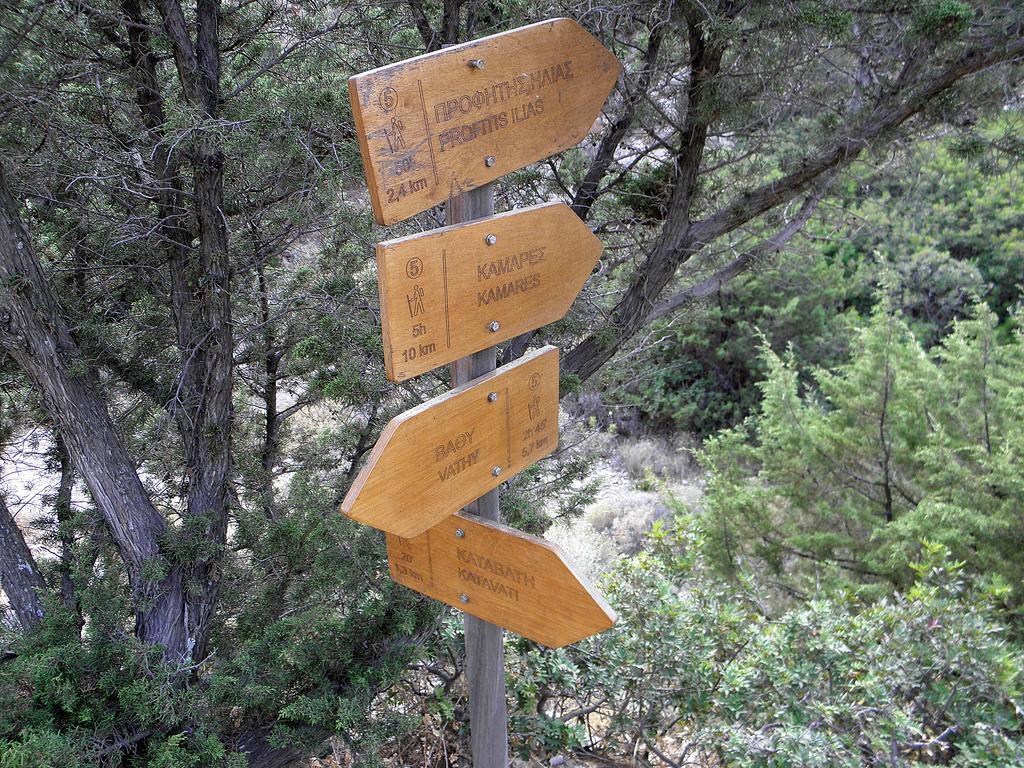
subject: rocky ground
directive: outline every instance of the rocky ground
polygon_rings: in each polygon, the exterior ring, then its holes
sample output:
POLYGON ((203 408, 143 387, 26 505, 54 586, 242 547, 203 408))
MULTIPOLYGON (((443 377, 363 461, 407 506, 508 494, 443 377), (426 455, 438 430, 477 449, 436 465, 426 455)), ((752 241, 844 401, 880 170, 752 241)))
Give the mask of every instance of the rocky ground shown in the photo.
POLYGON ((690 509, 699 505, 703 494, 703 475, 694 458, 694 443, 684 439, 671 440, 659 437, 623 438, 608 434, 600 434, 586 448, 595 455, 594 474, 601 484, 595 500, 579 519, 566 523, 557 523, 545 536, 560 546, 568 560, 587 577, 595 579, 608 570, 619 556, 634 554, 643 548, 646 535, 655 522, 671 514, 666 502, 668 495, 690 509))

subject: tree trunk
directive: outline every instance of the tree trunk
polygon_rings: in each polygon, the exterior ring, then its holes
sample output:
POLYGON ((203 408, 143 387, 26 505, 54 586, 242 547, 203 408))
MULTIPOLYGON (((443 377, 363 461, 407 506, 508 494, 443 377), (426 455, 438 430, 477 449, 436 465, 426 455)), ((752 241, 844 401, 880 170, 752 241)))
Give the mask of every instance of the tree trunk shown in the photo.
MULTIPOLYGON (((189 477, 188 514, 198 534, 201 530, 209 553, 192 562, 188 575, 188 609, 189 639, 195 659, 203 658, 220 585, 219 567, 226 539, 231 490, 233 406, 232 401, 233 365, 233 342, 228 234, 223 205, 223 185, 224 155, 215 139, 204 136, 196 144, 194 166, 194 197, 200 237, 198 274, 194 274, 200 319, 196 331, 203 334, 190 340, 186 348, 198 347, 202 369, 199 377, 191 379, 196 410, 187 418, 190 428, 183 431, 189 477)), ((195 48, 198 67, 196 84, 201 106, 208 119, 218 118, 220 102, 219 0, 199 0, 197 7, 197 39, 195 48)))
POLYGON ((59 560, 60 586, 61 601, 65 608, 75 616, 80 630, 83 623, 79 608, 73 576, 74 543, 72 534, 69 528, 73 514, 71 508, 71 503, 74 480, 74 470, 71 458, 63 439, 57 431, 54 437, 55 450, 60 470, 60 479, 55 504, 58 528, 58 537, 60 544, 59 560))
POLYGON ((89 366, 73 338, 35 256, 27 230, 20 219, 2 167, 0 170, 0 344, 28 376, 50 416, 59 426, 67 446, 111 532, 127 572, 136 608, 136 634, 149 643, 163 645, 166 657, 176 662, 183 658, 185 647, 182 623, 183 595, 180 574, 173 572, 153 581, 162 561, 158 545, 166 527, 164 519, 151 503, 110 417, 89 366))
MULTIPOLYGON (((193 248, 179 236, 184 227, 178 224, 164 241, 167 248, 172 308, 181 363, 177 401, 171 406, 183 444, 187 476, 186 519, 187 537, 201 542, 197 558, 182 565, 186 599, 183 618, 188 656, 196 660, 203 658, 220 584, 219 564, 225 547, 231 491, 233 344, 228 234, 223 202, 224 155, 213 132, 199 130, 192 146, 193 212, 198 231, 198 246, 193 248)), ((183 98, 208 121, 216 121, 220 107, 219 0, 198 0, 195 17, 196 39, 193 45, 186 16, 177 0, 157 0, 156 5, 173 52, 183 98)), ((144 29, 135 34, 131 50, 132 74, 137 81, 138 105, 147 126, 153 133, 158 185, 175 193, 164 202, 157 196, 158 207, 167 207, 174 215, 171 221, 184 221, 181 205, 180 180, 160 141, 165 125, 163 101, 147 36, 144 29)), ((138 0, 124 0, 126 9, 138 0)))
POLYGON ((0 583, 15 614, 23 629, 27 632, 36 629, 44 616, 42 598, 46 585, 27 544, 3 497, 0 495, 0 583))

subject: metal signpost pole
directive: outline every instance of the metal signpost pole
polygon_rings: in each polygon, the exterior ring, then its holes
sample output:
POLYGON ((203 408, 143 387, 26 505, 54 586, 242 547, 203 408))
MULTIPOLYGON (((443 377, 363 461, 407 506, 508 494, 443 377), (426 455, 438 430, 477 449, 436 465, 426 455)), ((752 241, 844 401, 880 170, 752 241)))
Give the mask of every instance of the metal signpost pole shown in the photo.
MULTIPOLYGON (((469 694, 470 726, 473 768, 508 768, 508 723, 504 668, 503 629, 466 613, 464 619, 466 662, 465 672, 469 694)), ((446 225, 456 224, 494 215, 494 191, 490 183, 467 193, 450 197, 446 206, 446 225)), ((459 386, 496 369, 496 347, 492 346, 454 362, 450 364, 452 388, 459 386)), ((466 512, 494 522, 499 522, 499 492, 497 487, 466 507, 466 512)))

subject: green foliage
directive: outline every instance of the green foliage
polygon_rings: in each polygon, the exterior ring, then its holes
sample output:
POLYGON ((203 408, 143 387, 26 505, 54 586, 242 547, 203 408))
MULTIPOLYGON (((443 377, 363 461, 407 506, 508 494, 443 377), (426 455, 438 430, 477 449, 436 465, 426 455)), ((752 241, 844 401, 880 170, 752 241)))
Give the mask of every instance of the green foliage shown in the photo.
POLYGON ((667 211, 673 178, 673 169, 668 163, 643 163, 619 188, 619 200, 639 222, 648 224, 664 220, 667 211))
POLYGON ((930 358, 897 312, 880 305, 856 340, 850 360, 834 371, 814 370, 815 387, 802 395, 795 363, 764 348, 769 372, 761 387, 764 396, 759 412, 740 427, 723 432, 707 443, 703 461, 710 472, 707 500, 715 561, 728 572, 758 570, 762 565, 791 588, 807 592, 850 579, 868 584, 906 586, 912 577, 910 565, 920 557, 919 541, 926 538, 944 545, 974 573, 1013 585, 1014 602, 1021 601, 1023 528, 1018 509, 1024 486, 1022 403, 1024 399, 1024 348, 1019 331, 1004 339, 997 331, 998 319, 985 305, 977 306, 971 319, 959 321, 930 358))
POLYGON ((799 359, 825 365, 839 362, 857 319, 853 311, 844 311, 850 284, 841 269, 820 259, 797 268, 801 260, 796 257, 782 269, 753 273, 726 286, 690 320, 654 329, 662 340, 634 365, 616 372, 615 380, 622 381, 613 398, 638 409, 651 425, 688 431, 702 437, 740 421, 758 404, 759 392, 755 385, 765 372, 764 363, 757 351, 765 337, 778 349, 790 346, 799 359))
MULTIPOLYGON (((823 248, 826 256, 850 267, 865 265, 874 270, 897 270, 896 299, 905 310, 915 331, 929 347, 948 332, 954 318, 965 316, 974 296, 983 298, 1004 323, 1019 300, 1024 269, 1024 216, 1018 167, 1022 114, 1018 111, 1007 111, 996 120, 914 149, 897 162, 870 172, 863 170, 840 197, 853 219, 847 239, 835 238, 823 248)), ((871 285, 882 282, 883 275, 869 275, 861 283, 861 305, 870 300, 871 285)))
POLYGON ((587 506, 594 501, 599 484, 592 476, 592 460, 580 454, 559 451, 551 456, 527 468, 502 486, 501 506, 503 519, 511 525, 534 535, 541 535, 555 520, 571 520, 579 517, 587 506))
POLYGON ((15 645, 16 656, 0 667, 0 766, 104 766, 108 765, 217 766, 232 768, 244 764, 211 732, 202 729, 149 740, 150 735, 189 722, 202 722, 197 707, 201 697, 177 684, 176 671, 161 662, 159 649, 144 646, 130 637, 106 635, 102 627, 91 628, 82 643, 55 609, 39 632, 15 645), (142 743, 135 758, 111 763, 126 745, 142 743))
POLYGON ((536 717, 537 713, 543 711, 553 692, 571 692, 584 682, 568 651, 547 649, 519 639, 511 644, 517 652, 515 658, 517 666, 514 674, 509 677, 513 707, 510 712, 510 731, 515 735, 514 750, 525 760, 532 755, 556 752, 562 749, 581 747, 585 740, 580 724, 549 717, 536 717))
MULTIPOLYGON (((866 604, 855 592, 841 592, 792 607, 773 618, 767 618, 747 590, 717 581, 704 564, 707 532, 701 519, 682 514, 671 525, 655 529, 650 551, 624 562, 608 579, 608 595, 620 618, 616 628, 558 655, 554 665, 533 651, 516 657, 526 695, 519 689, 518 733, 556 733, 576 719, 587 723, 585 746, 596 745, 684 764, 777 768, 784 766, 907 766, 929 761, 959 766, 1014 765, 1024 759, 1024 720, 1018 703, 1024 690, 1024 654, 1007 640, 1006 622, 986 591, 978 591, 942 545, 927 546, 917 581, 904 593, 866 604), (531 691, 549 692, 539 715, 531 691)), ((561 744, 543 744, 552 751, 572 746, 580 729, 568 732, 561 744)))
MULTIPOLYGON (((702 437, 737 424, 757 408, 762 392, 754 385, 766 375, 765 359, 758 352, 764 337, 777 352, 788 348, 801 368, 832 367, 844 358, 854 327, 876 306, 880 286, 903 311, 916 336, 929 348, 949 332, 955 319, 966 317, 973 302, 982 297, 1008 329, 1014 306, 1019 302, 1024 270, 1024 207, 1016 161, 1020 158, 1021 113, 1011 110, 986 125, 900 153, 892 162, 878 167, 863 165, 852 171, 838 190, 840 215, 831 210, 807 224, 814 246, 791 249, 779 255, 777 262, 726 284, 699 309, 655 327, 658 343, 607 376, 609 402, 635 407, 654 428, 684 430, 702 437)), ((641 219, 657 218, 656 212, 641 210, 659 198, 656 190, 642 185, 668 183, 664 170, 636 173, 622 195, 623 204, 634 207, 641 219)), ((920 12, 948 18, 946 3, 935 3, 920 12)), ((804 11, 816 18, 827 10, 811 3, 804 11)))
POLYGON ((919 5, 913 18, 913 32, 917 35, 930 38, 946 38, 959 36, 966 30, 974 14, 969 4, 954 0, 932 0, 919 5))
POLYGON ((831 38, 843 38, 850 34, 853 23, 853 15, 850 11, 827 3, 815 2, 805 2, 800 4, 798 14, 801 23, 818 27, 829 34, 831 38))

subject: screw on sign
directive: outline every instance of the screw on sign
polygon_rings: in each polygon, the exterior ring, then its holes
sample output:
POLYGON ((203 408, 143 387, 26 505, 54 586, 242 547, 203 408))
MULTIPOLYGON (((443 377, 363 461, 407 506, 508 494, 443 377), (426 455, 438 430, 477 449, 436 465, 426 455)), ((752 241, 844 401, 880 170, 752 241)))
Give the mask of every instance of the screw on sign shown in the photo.
POLYGON ((420 56, 351 77, 348 86, 374 214, 380 224, 394 223, 536 161, 576 145, 588 134, 621 70, 618 60, 576 22, 568 19, 553 19, 420 56))

